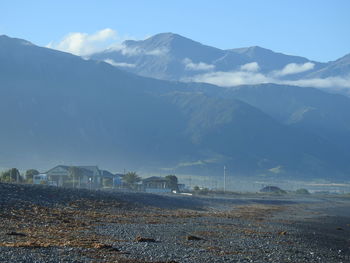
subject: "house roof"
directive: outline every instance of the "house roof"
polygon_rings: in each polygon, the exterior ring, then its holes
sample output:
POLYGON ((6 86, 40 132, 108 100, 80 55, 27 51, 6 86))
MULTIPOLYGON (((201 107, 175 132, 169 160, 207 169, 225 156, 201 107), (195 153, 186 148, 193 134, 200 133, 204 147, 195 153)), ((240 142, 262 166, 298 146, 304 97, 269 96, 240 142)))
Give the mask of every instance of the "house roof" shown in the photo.
POLYGON ((101 174, 101 172, 98 168, 97 166, 72 166, 62 165, 58 165, 53 168, 52 168, 45 173, 49 173, 52 172, 56 169, 60 168, 67 171, 68 172, 70 168, 70 167, 74 167, 78 168, 82 171, 85 176, 92 176, 97 173, 97 174, 101 174))
POLYGON ((163 177, 160 177, 155 176, 147 178, 146 178, 141 181, 145 183, 152 182, 167 182, 167 179, 163 177))
POLYGON ((117 176, 115 175, 110 172, 106 170, 101 170, 100 172, 102 177, 107 177, 112 178, 117 176))
POLYGON ((69 168, 69 166, 63 165, 58 165, 48 170, 46 173, 49 173, 54 170, 58 168, 65 169, 63 170, 68 170, 69 168))
POLYGON ((100 174, 101 170, 99 170, 98 166, 75 166, 79 168, 88 170, 94 173, 100 174))

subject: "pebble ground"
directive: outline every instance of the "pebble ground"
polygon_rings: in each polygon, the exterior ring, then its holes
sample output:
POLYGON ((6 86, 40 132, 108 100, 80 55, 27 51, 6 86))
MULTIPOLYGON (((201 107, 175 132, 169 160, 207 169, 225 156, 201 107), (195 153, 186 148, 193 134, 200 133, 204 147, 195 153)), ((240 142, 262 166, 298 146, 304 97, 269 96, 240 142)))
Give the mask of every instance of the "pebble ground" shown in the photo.
POLYGON ((78 190, 49 187, 8 184, 0 184, 0 262, 169 262, 189 262, 193 263, 218 262, 350 262, 350 217, 345 213, 335 213, 350 210, 350 198, 292 196, 240 195, 225 197, 194 197, 162 196, 149 194, 78 190))

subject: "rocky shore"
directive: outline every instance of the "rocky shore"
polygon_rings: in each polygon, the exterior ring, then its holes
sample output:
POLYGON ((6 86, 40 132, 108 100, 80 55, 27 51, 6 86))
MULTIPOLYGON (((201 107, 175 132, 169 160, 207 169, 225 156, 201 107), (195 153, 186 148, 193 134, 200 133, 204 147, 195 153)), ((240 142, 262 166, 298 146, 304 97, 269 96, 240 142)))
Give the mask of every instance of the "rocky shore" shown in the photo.
POLYGON ((194 262, 326 262, 350 262, 350 217, 345 211, 350 211, 350 199, 337 197, 294 196, 244 195, 214 197, 172 196, 136 193, 78 190, 50 187, 7 184, 0 184, 0 262, 194 262))

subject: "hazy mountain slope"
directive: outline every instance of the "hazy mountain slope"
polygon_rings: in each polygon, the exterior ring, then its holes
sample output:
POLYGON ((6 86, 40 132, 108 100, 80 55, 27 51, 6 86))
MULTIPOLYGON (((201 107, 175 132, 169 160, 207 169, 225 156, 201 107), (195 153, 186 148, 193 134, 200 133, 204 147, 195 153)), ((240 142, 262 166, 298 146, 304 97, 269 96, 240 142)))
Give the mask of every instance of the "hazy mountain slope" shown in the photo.
POLYGON ((284 124, 295 127, 304 131, 318 135, 325 139, 329 140, 345 148, 350 146, 350 114, 350 98, 340 95, 327 93, 318 89, 270 84, 263 84, 252 86, 243 86, 230 89, 221 89, 218 93, 221 97, 239 99, 251 105, 260 109, 284 124))
POLYGON ((350 54, 348 54, 337 60, 329 62, 326 66, 307 75, 307 77, 312 78, 317 78, 338 77, 350 77, 350 54))
POLYGON ((192 172, 196 174, 220 174, 224 163, 233 167, 239 175, 250 175, 275 173, 276 167, 281 176, 305 176, 314 177, 327 176, 342 177, 349 169, 345 156, 328 142, 318 137, 307 135, 281 124, 256 108, 235 99, 225 99, 214 97, 191 91, 200 89, 200 84, 182 84, 143 78, 121 71, 105 63, 84 60, 73 55, 38 47, 24 41, 0 36, 0 86, 2 97, 0 108, 0 121, 2 125, 0 132, 0 156, 1 166, 34 167, 42 167, 47 168, 58 163, 75 164, 98 164, 107 168, 120 169, 137 169, 152 171, 162 168, 168 168, 172 172, 192 172))
POLYGON ((317 136, 286 127, 260 111, 240 101, 229 99, 220 99, 213 97, 208 97, 200 93, 191 94, 179 93, 171 96, 173 101, 189 119, 189 124, 186 130, 194 142, 211 151, 222 154, 225 162, 229 164, 238 173, 246 173, 252 170, 261 174, 269 174, 271 169, 279 167, 290 175, 298 177, 307 170, 306 174, 323 174, 323 171, 331 169, 333 174, 340 173, 339 169, 335 165, 332 169, 323 160, 343 166, 346 161, 344 153, 332 145, 329 141, 321 139, 317 136), (337 156, 328 155, 331 152, 337 152, 337 156))
MULTIPOLYGON (((125 162, 136 163, 142 157, 143 162, 140 166, 156 156, 169 148, 168 144, 173 143, 166 138, 170 130, 177 141, 176 145, 182 145, 181 126, 175 107, 147 94, 147 81, 142 81, 138 77, 122 72, 108 64, 82 60, 81 58, 67 54, 22 43, 2 36, 0 43, 0 69, 1 75, 0 79, 3 102, 1 106, 1 123, 7 124, 2 127, 0 136, 3 156, 9 160, 15 154, 15 160, 35 159, 43 164, 51 158, 55 161, 62 160, 68 162, 72 160, 91 162, 107 162, 111 165, 120 166, 125 162), (162 121, 162 129, 158 128, 162 121)), ((167 155, 163 154, 164 159, 176 151, 172 151, 167 155)), ((162 82, 155 82, 153 86, 165 84, 162 82)))

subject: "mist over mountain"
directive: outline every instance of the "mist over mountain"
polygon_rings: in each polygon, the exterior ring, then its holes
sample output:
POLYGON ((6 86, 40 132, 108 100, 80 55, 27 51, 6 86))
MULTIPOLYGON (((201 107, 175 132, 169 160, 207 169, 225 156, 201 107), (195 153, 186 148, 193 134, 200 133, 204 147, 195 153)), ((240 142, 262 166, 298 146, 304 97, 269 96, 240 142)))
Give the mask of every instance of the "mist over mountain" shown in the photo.
MULTIPOLYGON (((2 97, 0 116, 2 127, 0 133, 0 166, 33 167, 48 168, 59 163, 74 164, 96 164, 116 170, 122 169, 170 173, 187 173, 214 176, 221 173, 223 165, 231 167, 237 175, 246 176, 259 175, 289 178, 345 178, 350 169, 347 152, 328 136, 319 129, 326 129, 329 124, 333 126, 335 134, 339 131, 348 134, 347 118, 344 113, 336 120, 332 119, 339 111, 348 109, 350 104, 347 98, 318 91, 301 100, 306 93, 296 91, 292 92, 293 87, 285 87, 285 94, 276 85, 269 88, 247 87, 236 89, 225 89, 207 84, 172 82, 142 77, 124 71, 104 62, 83 59, 70 54, 36 46, 23 40, 0 36, 0 86, 2 97), (274 95, 281 104, 273 103, 274 95), (339 108, 332 109, 335 102, 339 108), (308 117, 309 112, 315 114, 308 117), (322 117, 327 112, 327 118, 322 117)), ((227 60, 242 59, 239 64, 249 62, 243 51, 225 51, 205 46, 173 34, 163 34, 145 41, 128 41, 123 44, 128 48, 116 53, 121 56, 130 57, 130 61, 121 61, 116 57, 110 58, 117 62, 144 65, 144 72, 168 75, 187 58, 194 63, 202 62, 201 68, 205 68, 219 55, 229 54, 227 60), (158 58, 164 52, 169 53, 173 54, 158 65, 158 58), (133 52, 145 54, 136 56, 129 55, 133 52), (154 59, 154 68, 147 66, 154 59), (204 54, 207 59, 202 61, 204 54)))

